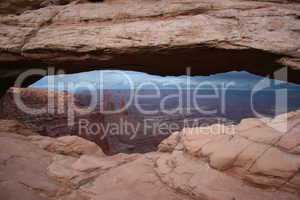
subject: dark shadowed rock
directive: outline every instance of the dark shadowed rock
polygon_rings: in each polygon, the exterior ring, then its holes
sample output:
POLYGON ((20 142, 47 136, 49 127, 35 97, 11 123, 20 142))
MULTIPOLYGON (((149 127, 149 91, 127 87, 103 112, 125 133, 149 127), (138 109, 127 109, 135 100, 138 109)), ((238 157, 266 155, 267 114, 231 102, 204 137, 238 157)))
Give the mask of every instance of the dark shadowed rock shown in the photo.
POLYGON ((53 92, 42 89, 24 88, 10 88, 0 101, 1 107, 0 117, 4 119, 16 119, 22 122, 40 134, 46 136, 54 137, 76 135, 92 141, 98 144, 106 154, 141 152, 145 152, 154 151, 160 142, 168 136, 168 134, 156 134, 151 132, 147 134, 141 124, 136 118, 127 116, 121 112, 113 115, 103 114, 100 110, 100 104, 92 112, 84 113, 78 112, 78 109, 85 109, 85 106, 88 105, 87 96, 80 96, 65 92, 53 92), (27 109, 23 110, 21 106, 17 102, 14 96, 19 96, 23 104, 30 109, 35 109, 31 112, 26 112, 27 109), (135 124, 134 130, 126 130, 127 123, 135 124), (112 125, 118 125, 118 131, 116 132, 112 125))

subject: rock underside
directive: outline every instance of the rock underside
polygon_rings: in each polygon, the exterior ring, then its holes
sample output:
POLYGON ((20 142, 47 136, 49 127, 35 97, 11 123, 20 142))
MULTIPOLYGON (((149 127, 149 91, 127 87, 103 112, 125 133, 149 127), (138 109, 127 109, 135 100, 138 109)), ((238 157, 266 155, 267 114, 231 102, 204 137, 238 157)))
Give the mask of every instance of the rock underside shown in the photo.
POLYGON ((179 132, 174 133, 160 144, 159 151, 145 154, 117 154, 113 156, 106 156, 97 145, 76 136, 65 136, 58 138, 52 138, 38 135, 16 121, 6 120, 0 120, 0 199, 14 200, 23 199, 61 199, 65 200, 94 199, 112 200, 121 199, 172 199, 231 200, 235 199, 252 200, 271 200, 275 199, 298 200, 300 188, 300 138, 298 133, 299 129, 300 111, 263 121, 258 119, 245 119, 239 125, 223 127, 219 125, 197 128, 186 128, 179 132), (286 118, 289 118, 285 133, 281 132, 286 118))
MULTIPOLYGON (((1 81, 5 79, 7 84, 1 85, 2 91, 11 86, 17 75, 31 67, 42 68, 49 66, 63 69, 68 73, 102 68, 118 68, 162 74, 185 74, 185 67, 191 67, 194 74, 207 74, 235 70, 246 70, 257 74, 266 75, 275 71, 280 67, 286 66, 290 69, 289 81, 299 82, 300 52, 300 6, 299 1, 279 1, 211 0, 165 0, 161 1, 149 0, 109 0, 102 2, 93 3, 86 1, 53 1, 54 3, 38 9, 31 5, 33 1, 25 0, 19 2, 26 2, 29 6, 22 13, 24 6, 13 5, 12 0, 3 0, 0 4, 3 11, 0 20, 0 49, 1 81), (18 11, 23 14, 14 15, 18 11), (65 5, 56 5, 68 3, 72 3, 65 5)), ((28 82, 34 81, 38 77, 32 77, 28 82)))

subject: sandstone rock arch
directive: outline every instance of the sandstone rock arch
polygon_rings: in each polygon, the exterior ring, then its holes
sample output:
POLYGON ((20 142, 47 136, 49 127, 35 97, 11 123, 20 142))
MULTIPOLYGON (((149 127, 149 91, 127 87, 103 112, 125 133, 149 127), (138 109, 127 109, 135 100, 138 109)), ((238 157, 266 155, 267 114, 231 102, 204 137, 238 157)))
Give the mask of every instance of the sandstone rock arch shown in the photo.
MULTIPOLYGON (((213 0, 209 1, 205 0, 177 1, 170 0, 160 1, 151 1, 133 0, 123 1, 115 0, 97 4, 93 3, 71 4, 60 6, 50 6, 40 9, 27 11, 20 15, 14 15, 2 14, 0 21, 0 68, 1 92, 12 86, 15 79, 20 73, 30 68, 44 68, 51 65, 59 69, 63 69, 68 73, 107 68, 113 68, 142 71, 164 75, 184 74, 186 67, 190 67, 193 74, 209 74, 234 70, 246 70, 253 73, 266 76, 271 74, 281 67, 288 67, 289 71, 288 81, 299 83, 300 53, 300 4, 296 1, 254 1, 232 0, 221 1, 213 0)), ((38 78, 33 77, 26 83, 31 83, 38 78)))

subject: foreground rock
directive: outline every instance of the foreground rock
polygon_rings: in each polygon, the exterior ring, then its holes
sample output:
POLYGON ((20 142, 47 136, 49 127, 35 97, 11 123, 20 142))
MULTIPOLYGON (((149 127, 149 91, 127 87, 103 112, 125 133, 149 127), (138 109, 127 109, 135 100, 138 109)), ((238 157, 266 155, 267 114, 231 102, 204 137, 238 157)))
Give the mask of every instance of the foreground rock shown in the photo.
MULTIPOLYGON (((152 155, 147 156, 135 154, 128 155, 124 154, 120 154, 109 157, 103 155, 101 150, 89 142, 74 136, 67 136, 56 139, 40 136, 31 136, 27 137, 11 132, 7 132, 0 130, 0 198, 10 200, 15 200, 28 199, 32 200, 39 199, 59 199, 64 200, 68 199, 72 200, 83 199, 136 199, 140 198, 149 199, 189 199, 189 198, 169 188, 163 184, 153 170, 154 164, 150 159, 152 155), (49 146, 55 147, 57 148, 49 148, 49 146), (76 143, 81 145, 74 145, 76 143)), ((0 126, 5 125, 8 121, 0 121, 0 126)), ((10 120, 10 124, 15 123, 10 120)))
MULTIPOLYGON (((38 148, 33 144, 28 141, 27 137, 21 135, 17 135, 15 132, 1 129, 0 134, 0 189, 1 187, 0 198, 3 199, 13 200, 22 199, 28 199, 32 200, 49 199, 56 196, 56 194, 63 190, 58 183, 51 179, 47 175, 47 167, 51 164, 53 155, 50 153, 38 148)), ((8 125, 7 121, 1 121, 1 127, 7 126, 12 127, 15 122, 11 120, 8 125)))
POLYGON ((238 126, 224 127, 218 125, 214 125, 209 127, 193 128, 186 128, 181 132, 175 134, 164 141, 160 145, 160 152, 170 152, 159 158, 157 162, 157 171, 161 176, 163 181, 171 187, 180 189, 198 197, 211 197, 211 199, 234 199, 275 199, 297 199, 300 189, 300 153, 298 150, 300 146, 299 122, 300 118, 300 111, 291 113, 286 116, 282 115, 272 120, 268 120, 264 123, 258 119, 249 119, 243 120, 238 126), (285 124, 287 129, 283 132, 281 131, 285 124), (217 191, 216 188, 223 188, 217 191), (287 125, 285 119, 287 119, 287 125))
MULTIPOLYGON (((112 156, 105 156, 99 148, 91 143, 75 136, 66 136, 56 139, 35 135, 25 136, 14 133, 11 128, 4 130, 0 130, 0 181, 0 199, 59 199, 63 200, 92 199, 114 200, 122 198, 126 200, 139 199, 173 199, 228 200, 238 199, 249 200, 271 200, 275 199, 290 200, 298 200, 300 196, 300 151, 299 127, 300 111, 288 114, 288 131, 284 133, 278 131, 284 122, 284 117, 280 116, 266 125, 262 120, 248 119, 236 126, 227 127, 218 132, 219 125, 184 130, 173 135, 161 143, 159 152, 143 154, 119 154, 112 156)), ((7 124, 11 127, 15 127, 16 122, 0 120, 0 128, 7 124)))

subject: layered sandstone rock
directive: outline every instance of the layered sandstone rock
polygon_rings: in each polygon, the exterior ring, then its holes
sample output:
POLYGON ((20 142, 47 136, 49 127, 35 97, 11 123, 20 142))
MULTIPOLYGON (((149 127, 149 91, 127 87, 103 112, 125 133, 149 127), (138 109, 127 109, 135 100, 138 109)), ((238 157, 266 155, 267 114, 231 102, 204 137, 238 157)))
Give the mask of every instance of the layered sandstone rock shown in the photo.
MULTIPOLYGON (((290 70, 299 69, 299 55, 300 42, 299 28, 300 4, 296 1, 277 1, 209 0, 192 0, 188 2, 181 0, 146 1, 142 0, 114 0, 101 3, 90 3, 70 4, 63 6, 51 6, 26 12, 20 15, 2 15, 0 21, 0 64, 4 66, 1 70, 1 78, 13 81, 19 73, 34 66, 41 68, 48 66, 60 67, 69 72, 85 71, 96 68, 114 67, 133 70, 138 70, 169 75, 185 73, 185 67, 190 66, 193 73, 206 74, 234 70, 247 70, 254 73, 265 75, 275 71, 281 66, 288 66, 290 70)), ((290 81, 299 82, 299 72, 296 70, 288 77, 290 81)), ((13 83, 9 82, 6 87, 13 83)))
MULTIPOLYGON (((298 151, 300 145, 299 138, 299 121, 300 113, 298 111, 276 117, 275 119, 249 119, 243 120, 241 124, 234 126, 221 129, 214 129, 216 125, 208 127, 192 128, 186 128, 181 132, 176 134, 177 139, 175 141, 173 136, 162 142, 160 146, 161 151, 167 151, 170 153, 156 161, 158 164, 158 172, 162 174, 164 181, 172 187, 177 187, 190 193, 200 197, 209 195, 211 188, 206 191, 201 187, 194 185, 194 179, 204 179, 204 174, 210 174, 210 181, 203 180, 204 187, 214 186, 222 184, 223 190, 219 194, 215 193, 214 195, 225 195, 223 199, 230 199, 234 198, 239 199, 256 198, 261 195, 266 199, 273 199, 275 194, 278 195, 287 191, 295 194, 299 192, 300 155, 298 151), (264 190, 254 192, 246 188, 250 185, 255 185, 259 188, 263 188, 264 190), (190 168, 186 169, 185 164, 189 162, 184 160, 189 160, 193 163, 192 166, 199 165, 199 169, 190 168), (183 174, 185 170, 188 178, 180 181, 178 174, 183 174), (230 186, 234 196, 224 189, 230 186), (229 186, 218 182, 218 178, 222 182, 229 182, 229 186), (284 126, 287 129, 280 129, 284 126), (245 184, 243 187, 238 186, 245 184)), ((287 199, 292 197, 280 197, 287 199)))
POLYGON ((76 157, 80 157, 78 156, 85 155, 96 154, 100 156, 104 155, 103 151, 102 150, 98 145, 92 142, 90 142, 84 139, 77 136, 63 136, 56 139, 44 136, 31 136, 30 139, 33 143, 37 144, 41 148, 47 150, 47 151, 65 155, 70 155, 76 157))
MULTIPOLYGON (((144 156, 136 154, 127 155, 123 154, 108 157, 100 153, 95 147, 91 148, 91 143, 78 137, 65 137, 56 139, 40 136, 28 137, 17 134, 13 132, 4 132, 0 129, 0 172, 0 195, 1 199, 14 200, 25 199, 59 199, 64 200, 68 199, 72 200, 79 199, 136 199, 144 197, 146 199, 190 199, 165 186, 156 175, 153 169, 153 162, 144 156), (47 148, 44 146, 56 146, 64 140, 64 152, 59 149, 47 148), (71 144, 79 143, 76 148, 67 142, 71 140, 71 144), (88 151, 83 150, 82 147, 88 148, 88 151), (46 140, 49 145, 44 145, 46 140)), ((5 124, 5 121, 0 121, 0 125, 5 124)))
MULTIPOLYGON (((55 139, 42 136, 25 136, 14 133, 12 129, 4 131, 0 130, 0 162, 0 190, 0 197, 4 199, 59 199, 75 200, 80 199, 103 199, 107 200, 120 199, 173 199, 230 200, 236 199, 251 200, 271 200, 275 199, 292 200, 299 200, 300 172, 299 134, 295 133, 299 130, 300 111, 288 114, 288 129, 284 132, 279 131, 278 127, 284 123, 284 115, 262 122, 257 119, 247 119, 237 126, 219 129, 220 125, 214 125, 209 127, 189 128, 176 133, 161 143, 160 148, 161 152, 156 152, 144 154, 119 154, 112 156, 105 156, 99 148, 89 142, 77 137, 68 136, 55 139)), ((10 121, 10 127, 16 127, 17 122, 10 121)), ((0 120, 0 127, 4 126, 8 122, 0 120)))

